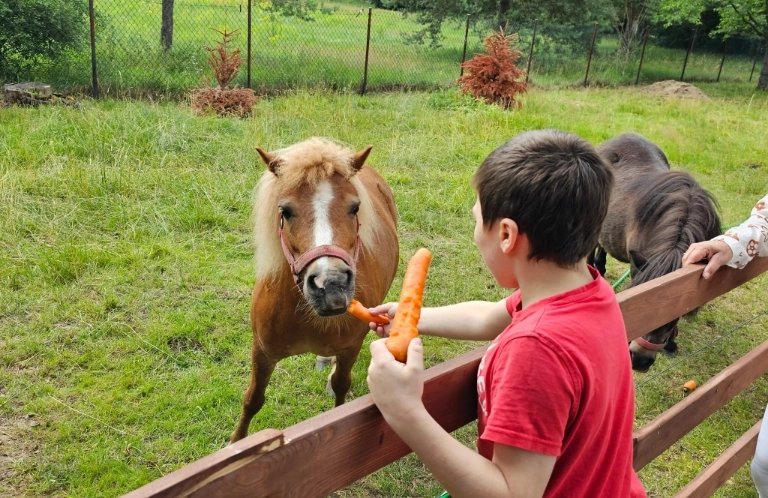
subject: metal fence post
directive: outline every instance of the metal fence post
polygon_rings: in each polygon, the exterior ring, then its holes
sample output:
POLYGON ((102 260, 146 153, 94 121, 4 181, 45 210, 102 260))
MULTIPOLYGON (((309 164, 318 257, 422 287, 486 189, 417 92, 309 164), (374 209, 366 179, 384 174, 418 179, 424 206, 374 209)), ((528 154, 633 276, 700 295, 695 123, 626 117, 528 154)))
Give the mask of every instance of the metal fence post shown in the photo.
POLYGON ((463 76, 463 72, 464 70, 463 65, 466 59, 466 55, 468 38, 468 33, 470 22, 470 14, 467 15, 466 23, 464 39, 462 59, 460 67, 460 77, 463 76))
POLYGON ((590 47, 587 65, 585 77, 584 82, 584 87, 587 87, 588 83, 588 76, 590 68, 596 36, 598 28, 598 23, 594 23, 594 29, 590 47))
POLYGON ((724 47, 723 54, 719 68, 718 73, 716 80, 716 82, 719 82, 724 62, 726 57, 726 53, 727 49, 728 40, 727 38, 724 42, 724 47))
POLYGON ((534 19, 534 25, 531 45, 530 48, 529 55, 527 63, 526 76, 526 84, 529 81, 530 71, 535 42, 537 29, 538 19, 534 19))
POLYGON ((371 24, 372 12, 372 8, 369 7, 368 12, 367 36, 366 41, 366 47, 364 67, 364 74, 363 81, 361 89, 361 95, 364 95, 366 90, 368 73, 369 50, 370 42, 371 24))
POLYGON ((759 53, 760 44, 759 40, 758 40, 755 45, 755 49, 753 59, 753 64, 750 75, 749 80, 751 83, 754 72, 756 65, 757 57, 759 53))
POLYGON ((645 49, 646 49, 647 40, 649 35, 650 27, 646 27, 645 33, 643 38, 643 42, 639 64, 636 79, 635 85, 639 85, 641 70, 644 58, 645 49))
POLYGON ((248 0, 247 11, 247 78, 246 87, 250 89, 251 87, 251 73, 252 51, 252 0, 248 0))
POLYGON ((680 79, 680 81, 683 81, 685 71, 689 57, 689 56, 692 51, 696 37, 698 28, 698 24, 694 29, 692 39, 685 57, 684 63, 680 79))
POLYGON ((96 56, 95 31, 94 0, 89 0, 89 12, 90 34, 91 56, 92 84, 92 89, 93 97, 97 99, 99 98, 97 75, 96 56))

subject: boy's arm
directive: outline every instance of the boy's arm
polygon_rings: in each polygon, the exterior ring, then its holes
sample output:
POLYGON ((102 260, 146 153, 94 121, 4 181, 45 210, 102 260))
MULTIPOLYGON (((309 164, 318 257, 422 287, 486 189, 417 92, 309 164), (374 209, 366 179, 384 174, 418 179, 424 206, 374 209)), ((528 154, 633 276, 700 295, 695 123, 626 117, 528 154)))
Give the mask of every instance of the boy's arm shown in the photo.
POLYGON ((368 383, 375 401, 387 422, 433 473, 436 479, 454 498, 469 497, 541 497, 546 489, 557 457, 532 452, 501 444, 494 444, 494 459, 490 461, 453 438, 429 414, 421 401, 423 383, 418 381, 423 370, 423 349, 420 340, 416 339, 411 342, 406 365, 396 362, 387 350, 384 340, 371 343, 372 362, 369 371, 368 383))
MULTIPOLYGON (((420 334, 455 339, 480 341, 491 340, 497 337, 512 321, 506 306, 506 299, 497 302, 477 301, 471 301, 440 307, 428 307, 422 308, 418 328, 420 334)), ((370 309, 373 314, 388 314, 393 317, 391 309, 395 308, 397 303, 388 303, 370 309)), ((388 337, 389 327, 371 324, 377 326, 372 328, 382 337, 388 337)))

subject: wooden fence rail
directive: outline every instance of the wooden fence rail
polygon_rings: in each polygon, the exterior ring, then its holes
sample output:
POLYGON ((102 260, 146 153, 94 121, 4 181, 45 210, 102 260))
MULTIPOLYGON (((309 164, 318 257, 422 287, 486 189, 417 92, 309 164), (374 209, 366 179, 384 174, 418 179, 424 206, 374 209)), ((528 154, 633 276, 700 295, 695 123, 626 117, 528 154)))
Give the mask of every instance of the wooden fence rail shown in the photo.
MULTIPOLYGON (((384 421, 369 394, 280 431, 271 429, 261 431, 129 493, 124 498, 249 496, 325 496, 405 456, 411 451, 384 421)), ((738 286, 768 270, 768 258, 757 258, 743 270, 721 269, 709 280, 701 280, 702 264, 685 268, 617 295, 627 328, 628 340, 634 339, 738 286)), ((755 349, 717 375, 684 400, 635 432, 635 468, 641 468, 768 370, 768 342, 755 349)), ((424 405, 445 430, 454 431, 476 419, 476 369, 486 348, 482 347, 428 369, 425 373, 424 405)), ((757 431, 754 427, 687 486, 679 496, 707 496, 753 455, 757 431)))

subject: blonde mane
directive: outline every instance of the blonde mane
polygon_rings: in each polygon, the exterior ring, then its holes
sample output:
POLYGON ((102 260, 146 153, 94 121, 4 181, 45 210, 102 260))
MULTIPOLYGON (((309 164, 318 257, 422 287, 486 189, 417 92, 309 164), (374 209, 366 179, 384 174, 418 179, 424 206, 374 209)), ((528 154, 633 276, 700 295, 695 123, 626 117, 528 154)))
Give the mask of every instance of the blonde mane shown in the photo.
POLYGON ((252 220, 254 228, 253 237, 255 249, 256 279, 276 274, 286 263, 282 249, 278 232, 279 222, 277 205, 282 192, 295 189, 303 184, 313 186, 335 174, 339 174, 349 180, 356 190, 361 203, 358 215, 360 224, 361 252, 366 251, 375 246, 378 236, 378 217, 368 192, 352 167, 353 151, 327 139, 314 137, 307 140, 273 152, 279 162, 278 171, 279 177, 268 170, 261 177, 253 193, 253 205, 252 220))

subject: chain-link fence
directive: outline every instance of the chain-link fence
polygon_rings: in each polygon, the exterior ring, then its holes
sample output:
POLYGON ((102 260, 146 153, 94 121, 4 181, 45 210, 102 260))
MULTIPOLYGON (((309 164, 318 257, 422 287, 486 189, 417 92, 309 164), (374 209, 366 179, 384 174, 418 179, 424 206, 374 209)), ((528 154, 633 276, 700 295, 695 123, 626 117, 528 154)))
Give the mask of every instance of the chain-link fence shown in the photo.
MULTIPOLYGON (((51 61, 40 60, 13 74, 0 74, 3 80, 41 80, 59 89, 98 88, 99 94, 163 93, 180 95, 198 87, 214 83, 206 49, 222 39, 218 31, 234 31, 234 48, 240 49, 244 62, 233 84, 253 88, 261 95, 292 88, 315 87, 353 91, 372 91, 390 89, 428 89, 454 86, 461 73, 461 62, 483 51, 483 40, 499 23, 472 19, 444 22, 438 39, 433 39, 413 15, 345 3, 313 10, 279 11, 269 1, 237 0, 137 0, 130 2, 115 0, 78 0, 92 5, 92 15, 91 43, 79 49, 72 48, 51 61)), ((529 82, 543 86, 570 84, 628 84, 669 79, 704 80, 749 80, 760 73, 764 48, 757 39, 730 39, 721 53, 713 52, 710 40, 707 52, 696 52, 696 33, 691 34, 692 43, 683 50, 658 47, 653 33, 641 33, 634 37, 632 50, 623 50, 617 34, 607 27, 549 25, 533 21, 507 25, 506 32, 520 35, 515 47, 522 52, 516 65, 529 71, 529 82)))

